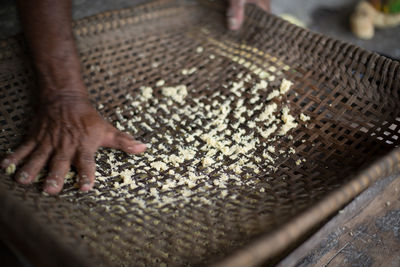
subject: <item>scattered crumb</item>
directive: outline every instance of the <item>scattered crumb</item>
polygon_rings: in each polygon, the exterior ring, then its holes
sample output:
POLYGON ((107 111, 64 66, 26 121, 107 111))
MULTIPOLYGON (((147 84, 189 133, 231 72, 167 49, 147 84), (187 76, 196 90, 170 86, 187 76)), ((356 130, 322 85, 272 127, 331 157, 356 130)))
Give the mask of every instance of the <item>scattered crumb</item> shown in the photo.
POLYGON ((310 120, 310 117, 302 113, 300 115, 300 120, 304 121, 305 122, 310 120))
POLYGON ((162 93, 164 96, 171 97, 174 101, 179 102, 183 102, 183 101, 187 94, 187 89, 185 85, 178 85, 180 86, 170 87, 165 87, 162 89, 162 93))
POLYGON ((6 173, 7 175, 11 175, 15 173, 16 169, 16 165, 14 164, 10 164, 10 166, 9 164, 7 168, 6 166, 6 173))
MULTIPOLYGON (((292 115, 289 106, 285 106, 280 96, 288 91, 287 86, 291 82, 283 80, 279 90, 273 90, 267 83, 276 78, 269 73, 279 72, 275 67, 250 65, 245 54, 231 59, 249 69, 238 74, 234 81, 224 81, 223 87, 227 89, 228 93, 215 92, 211 95, 189 98, 188 88, 184 85, 165 86, 164 80, 158 80, 154 86, 160 87, 163 98, 154 99, 152 87, 143 86, 138 97, 126 96, 130 103, 114 112, 119 119, 115 124, 118 129, 130 131, 134 134, 140 131, 149 132, 148 151, 140 155, 127 155, 115 150, 102 150, 96 156, 96 161, 104 163, 98 165, 96 176, 96 187, 93 193, 84 196, 109 211, 129 214, 132 210, 144 212, 148 209, 169 213, 177 207, 188 204, 193 205, 213 205, 217 199, 237 200, 238 194, 232 187, 258 187, 263 178, 256 177, 260 172, 272 174, 279 168, 275 163, 295 153, 294 148, 288 148, 286 152, 273 144, 291 136, 287 135, 298 123, 292 115), (275 101, 266 103, 262 96, 267 92, 271 92, 267 98, 275 101), (250 92, 254 95, 248 100, 242 96, 250 92), (251 156, 256 153, 263 153, 258 156, 251 156), (210 192, 206 198, 204 192, 210 192)), ((63 193, 59 196, 75 202, 77 192, 71 190, 63 193)), ((181 70, 182 75, 190 75, 198 71, 196 67, 181 70)), ((71 173, 67 183, 73 183, 75 174, 71 173)), ((259 192, 264 193, 267 189, 261 188, 259 192)), ((295 164, 302 164, 300 158, 295 164)), ((210 54, 210 59, 216 58, 210 54)))
POLYGON ((196 67, 192 67, 192 68, 188 70, 188 73, 189 75, 194 73, 198 70, 197 69, 196 67))
POLYGON ((168 167, 167 166, 164 162, 160 161, 155 161, 157 162, 153 162, 149 165, 154 168, 158 171, 162 171, 167 170, 168 167))
POLYGON ((149 99, 153 97, 153 89, 150 87, 142 87, 140 88, 142 97, 146 99, 149 99))
POLYGON ((163 80, 158 80, 156 84, 157 87, 162 87, 165 83, 165 81, 163 80))
POLYGON ((289 131, 294 128, 298 125, 293 116, 289 114, 289 110, 288 106, 285 106, 282 110, 282 116, 281 118, 284 123, 279 133, 280 135, 284 135, 289 131))
POLYGON ((285 79, 284 78, 281 84, 280 89, 281 94, 286 94, 290 89, 290 88, 293 84, 292 82, 285 79))
POLYGON ((280 96, 280 91, 276 90, 274 90, 267 96, 267 100, 270 100, 279 96, 280 96))

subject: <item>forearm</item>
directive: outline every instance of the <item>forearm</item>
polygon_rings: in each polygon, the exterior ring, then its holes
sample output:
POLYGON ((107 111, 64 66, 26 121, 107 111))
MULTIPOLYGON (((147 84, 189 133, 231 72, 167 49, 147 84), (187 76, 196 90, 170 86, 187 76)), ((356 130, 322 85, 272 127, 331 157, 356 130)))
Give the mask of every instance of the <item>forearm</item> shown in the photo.
POLYGON ((52 96, 76 94, 81 95, 87 95, 86 89, 83 85, 81 74, 81 67, 72 32, 71 0, 38 0, 34 1, 18 0, 19 13, 25 34, 31 53, 33 64, 36 70, 39 86, 39 95, 46 98, 52 96))

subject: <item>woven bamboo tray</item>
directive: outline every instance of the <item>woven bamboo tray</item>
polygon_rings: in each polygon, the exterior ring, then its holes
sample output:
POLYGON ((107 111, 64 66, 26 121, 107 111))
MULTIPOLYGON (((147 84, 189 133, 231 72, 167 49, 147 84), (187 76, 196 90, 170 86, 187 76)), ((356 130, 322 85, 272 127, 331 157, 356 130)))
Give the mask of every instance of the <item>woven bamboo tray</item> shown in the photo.
MULTIPOLYGON (((104 13, 75 22, 75 32, 84 70, 84 78, 94 104, 103 116, 133 134, 140 140, 157 148, 163 141, 157 134, 175 136, 166 153, 172 153, 174 145, 179 145, 179 131, 202 127, 183 115, 174 128, 163 124, 166 113, 156 111, 153 122, 145 112, 124 114, 132 99, 141 94, 140 86, 154 87, 161 78, 169 85, 186 85, 188 94, 184 103, 168 102, 156 88, 149 105, 155 108, 165 103, 172 111, 196 106, 195 98, 220 106, 225 98, 237 103, 241 98, 247 110, 253 110, 252 97, 259 96, 255 101, 263 106, 272 90, 278 88, 284 78, 294 82, 289 92, 275 101, 279 107, 288 106, 298 125, 286 135, 270 141, 256 136, 255 131, 244 124, 258 114, 248 115, 237 125, 238 117, 228 116, 229 124, 252 134, 260 146, 272 144, 282 150, 293 149, 294 153, 285 153, 275 156, 273 172, 264 166, 264 160, 257 163, 261 170, 256 173, 250 167, 241 173, 241 178, 223 189, 206 181, 220 176, 224 166, 217 171, 208 173, 192 190, 193 194, 186 202, 152 206, 155 198, 145 193, 152 187, 162 186, 168 178, 173 179, 168 166, 155 183, 150 182, 154 171, 150 168, 147 175, 131 176, 139 182, 139 188, 127 189, 128 195, 115 194, 115 176, 95 185, 98 191, 86 194, 78 193, 72 183, 66 183, 63 193, 55 198, 41 194, 41 182, 29 187, 20 186, 10 177, 2 175, 0 183, 1 237, 37 266, 176 266, 185 265, 250 266, 262 263, 281 252, 316 225, 356 196, 376 180, 397 171, 400 154, 398 149, 400 120, 400 68, 398 63, 351 45, 299 28, 254 7, 248 7, 244 27, 237 33, 226 31, 224 12, 221 2, 160 0, 138 7, 104 13), (239 81, 242 74, 251 76, 240 95, 232 94, 230 83, 239 81), (253 93, 245 91, 260 80, 260 71, 268 81, 268 87, 253 93), (124 119, 132 114, 138 118, 138 123, 128 128, 124 119), (182 69, 196 69, 191 75, 182 75, 182 69), (310 121, 297 120, 301 113, 310 117, 310 121), (144 121, 152 130, 140 126, 144 121), (138 205, 138 198, 146 205, 138 205)), ((2 126, 0 148, 3 154, 20 143, 31 114, 31 94, 35 89, 35 80, 24 43, 20 37, 0 42, 0 122, 2 126)), ((110 151, 103 149, 97 159, 99 171, 107 172, 108 166, 102 158, 110 151)), ((175 174, 184 175, 191 166, 193 160, 175 168, 175 174)), ((255 149, 245 154, 249 161, 261 155, 261 149, 255 149)), ((119 161, 130 159, 126 154, 115 152, 119 161)), ((235 164, 235 159, 223 158, 223 165, 235 164)), ((150 148, 146 156, 155 152, 150 148)), ((159 198, 169 194, 160 193, 159 198)), ((142 156, 134 158, 140 162, 142 156)))

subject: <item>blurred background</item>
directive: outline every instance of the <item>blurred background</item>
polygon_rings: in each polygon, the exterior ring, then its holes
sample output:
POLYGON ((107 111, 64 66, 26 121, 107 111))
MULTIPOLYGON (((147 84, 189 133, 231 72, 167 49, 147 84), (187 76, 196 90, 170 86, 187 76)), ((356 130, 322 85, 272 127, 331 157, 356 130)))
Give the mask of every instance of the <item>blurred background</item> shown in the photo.
MULTIPOLYGON (((396 59, 400 59, 400 26, 384 29, 377 29, 373 38, 369 40, 362 40, 355 37, 351 31, 349 25, 349 19, 350 15, 354 10, 359 0, 271 0, 271 9, 274 14, 289 16, 296 19, 303 24, 310 30, 321 33, 355 44, 364 48, 396 59)), ((73 0, 73 18, 77 19, 88 16, 108 10, 124 8, 141 3, 146 2, 146 0, 73 0)), ((0 38, 3 39, 21 32, 17 17, 17 12, 15 0, 1 0, 0 17, 0 38)))

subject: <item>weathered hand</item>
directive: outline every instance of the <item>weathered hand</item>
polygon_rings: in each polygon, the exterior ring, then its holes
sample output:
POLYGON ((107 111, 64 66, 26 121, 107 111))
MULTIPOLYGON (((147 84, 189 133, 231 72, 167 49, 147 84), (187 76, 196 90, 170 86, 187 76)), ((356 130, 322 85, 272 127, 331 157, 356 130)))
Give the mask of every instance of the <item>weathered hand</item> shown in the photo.
POLYGON ((229 6, 227 14, 228 20, 228 28, 231 30, 238 30, 241 26, 243 22, 244 18, 244 14, 245 4, 251 3, 256 5, 266 11, 270 11, 270 1, 268 0, 230 0, 229 2, 229 6))
POLYGON ((109 147, 122 150, 128 153, 140 153, 147 149, 145 145, 135 140, 129 135, 119 131, 103 119, 90 104, 85 96, 63 96, 50 103, 42 104, 34 122, 32 130, 27 141, 20 145, 15 152, 2 161, 2 168, 6 168, 12 164, 18 165, 24 162, 16 174, 16 180, 22 184, 30 184, 41 170, 47 163, 49 172, 44 187, 44 191, 50 194, 57 194, 62 190, 65 177, 73 164, 77 170, 80 190, 87 191, 93 187, 95 176, 95 153, 100 146, 109 147))

